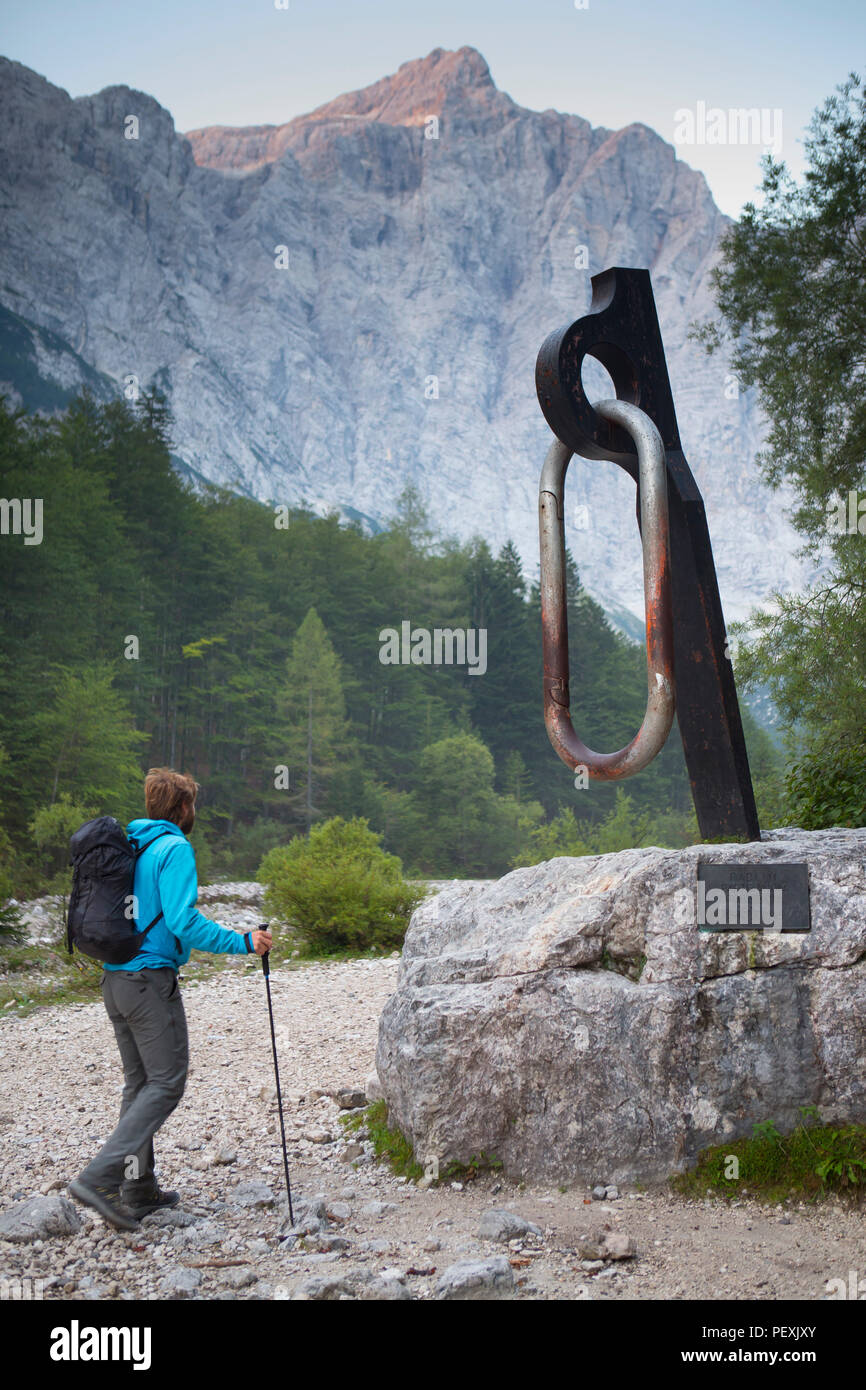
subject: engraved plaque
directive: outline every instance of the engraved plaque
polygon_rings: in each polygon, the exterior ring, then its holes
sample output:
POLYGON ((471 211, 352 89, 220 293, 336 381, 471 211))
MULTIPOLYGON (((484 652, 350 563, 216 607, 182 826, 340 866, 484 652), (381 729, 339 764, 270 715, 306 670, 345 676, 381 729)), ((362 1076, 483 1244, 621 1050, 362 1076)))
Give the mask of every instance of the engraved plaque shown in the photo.
POLYGON ((696 922, 701 931, 770 931, 790 933, 806 932, 811 929, 808 866, 804 863, 750 864, 721 864, 699 863, 697 875, 696 922))

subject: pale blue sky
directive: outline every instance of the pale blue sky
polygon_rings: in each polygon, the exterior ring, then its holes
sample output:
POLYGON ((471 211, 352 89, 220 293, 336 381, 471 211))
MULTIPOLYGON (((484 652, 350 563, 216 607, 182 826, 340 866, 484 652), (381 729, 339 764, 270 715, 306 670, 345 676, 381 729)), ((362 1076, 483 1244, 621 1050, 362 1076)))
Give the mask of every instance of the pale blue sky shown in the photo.
MULTIPOLYGON (((677 110, 706 107, 766 109, 767 133, 781 111, 782 156, 799 172, 803 128, 814 110, 850 72, 866 67, 866 4, 859 0, 588 0, 588 8, 578 10, 572 0, 288 0, 288 10, 277 9, 274 0, 146 0, 142 5, 115 0, 2 0, 0 52, 33 68, 77 97, 120 82, 151 93, 171 112, 180 131, 209 124, 280 123, 345 91, 364 86, 435 47, 475 46, 485 55, 497 85, 526 107, 575 112, 596 124, 614 128, 641 120, 673 142, 677 110)), ((734 216, 759 184, 760 144, 678 145, 679 156, 705 172, 719 206, 734 216)))

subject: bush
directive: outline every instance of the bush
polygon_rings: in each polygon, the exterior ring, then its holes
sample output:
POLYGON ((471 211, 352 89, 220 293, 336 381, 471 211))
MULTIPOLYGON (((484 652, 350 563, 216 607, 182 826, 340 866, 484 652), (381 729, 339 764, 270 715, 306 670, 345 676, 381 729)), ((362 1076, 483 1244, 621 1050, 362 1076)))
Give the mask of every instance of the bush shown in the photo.
POLYGON ((55 802, 38 809, 28 827, 36 845, 40 860, 40 867, 45 889, 68 894, 71 886, 71 874, 69 852, 69 839, 83 824, 98 815, 97 809, 93 806, 73 801, 69 794, 64 791, 55 802))
POLYGON ((429 744, 421 751, 417 767, 419 785, 410 795, 399 825, 390 832, 410 864, 418 866, 423 875, 473 877, 504 874, 517 850, 544 816, 541 804, 497 793, 494 788, 494 757, 476 734, 460 733, 429 744))
POLYGON ((523 850, 512 860, 512 867, 523 867, 561 856, 578 857, 618 852, 625 849, 649 845, 678 848, 694 842, 698 837, 696 818, 690 813, 665 812, 654 818, 648 813, 636 810, 633 798, 617 787, 614 806, 603 820, 594 822, 585 817, 578 817, 570 808, 563 808, 555 818, 530 832, 523 850))
POLYGON ((392 949, 401 945, 411 913, 425 894, 403 879, 400 859, 380 849, 381 837, 370 830, 366 819, 336 817, 312 829, 308 838, 296 838, 291 844, 273 849, 262 860, 257 879, 266 886, 265 905, 267 909, 293 927, 307 954, 331 954, 343 952, 392 949))
POLYGON ((786 780, 788 823, 809 830, 838 826, 857 828, 866 824, 866 752, 859 743, 839 738, 832 741, 828 739, 810 750, 796 765, 789 769, 786 780))
POLYGON ((13 896, 13 881, 10 875, 0 863, 0 946, 20 944, 26 937, 26 932, 16 903, 13 896))

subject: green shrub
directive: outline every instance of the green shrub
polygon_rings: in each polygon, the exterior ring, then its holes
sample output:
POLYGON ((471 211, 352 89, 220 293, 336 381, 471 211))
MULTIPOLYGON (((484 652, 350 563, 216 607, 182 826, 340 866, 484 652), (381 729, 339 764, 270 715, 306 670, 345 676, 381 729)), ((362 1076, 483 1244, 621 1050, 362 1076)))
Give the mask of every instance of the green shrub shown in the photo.
POLYGON ((859 827, 866 824, 866 752, 860 744, 842 738, 832 741, 829 737, 802 757, 800 761, 789 769, 786 780, 787 822, 809 830, 836 826, 859 827))
POLYGON ((0 863, 0 946, 20 944, 26 937, 26 931, 17 906, 13 898, 14 886, 11 876, 0 863))
POLYGON ((699 838, 696 819, 692 813, 665 812, 654 818, 647 812, 639 812, 633 799, 621 788, 617 788, 614 806, 601 821, 591 821, 587 816, 579 816, 569 808, 564 808, 550 821, 529 831, 523 849, 512 861, 512 867, 524 867, 560 856, 579 857, 618 852, 629 848, 650 845, 678 848, 693 843, 699 838))
POLYGON ((266 886, 265 909, 290 924, 307 954, 333 954, 342 952, 392 949, 401 945, 411 913, 424 896, 424 891, 404 881, 400 859, 381 850, 381 837, 370 830, 366 819, 336 817, 312 829, 308 838, 297 838, 288 845, 272 849, 263 859, 257 879, 266 886))
POLYGON ((388 1164, 395 1175, 402 1175, 413 1181, 417 1181, 425 1174, 422 1166, 417 1162, 411 1142, 398 1131, 389 1128, 386 1102, 382 1100, 371 1103, 359 1114, 341 1117, 340 1122, 348 1135, 363 1130, 367 1133, 373 1146, 377 1162, 388 1164))
POLYGON ((75 801, 65 791, 54 802, 39 809, 27 826, 37 850, 42 891, 69 894, 72 880, 69 853, 70 836, 83 824, 99 814, 94 806, 75 801))

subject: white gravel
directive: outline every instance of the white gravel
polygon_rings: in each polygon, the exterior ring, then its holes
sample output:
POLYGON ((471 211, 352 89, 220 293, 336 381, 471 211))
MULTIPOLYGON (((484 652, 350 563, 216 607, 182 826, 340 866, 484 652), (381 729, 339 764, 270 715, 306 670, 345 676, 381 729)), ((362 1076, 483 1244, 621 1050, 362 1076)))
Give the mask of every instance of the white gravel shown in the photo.
MULTIPOLYGON (((331 1216, 301 1244, 279 1239, 285 1216, 285 1192, 264 981, 260 965, 238 957, 214 977, 184 986, 192 1056, 187 1093, 155 1140, 161 1183, 180 1192, 191 1225, 160 1227, 149 1218, 135 1233, 116 1233, 84 1208, 81 1232, 24 1245, 0 1241, 0 1281, 33 1280, 44 1298, 153 1298, 163 1296, 246 1299, 299 1297, 435 1297, 444 1271, 457 1262, 508 1257, 520 1299, 824 1298, 827 1281, 857 1273, 866 1285, 864 1215, 837 1205, 780 1209, 683 1200, 663 1190, 589 1202, 589 1191, 516 1186, 489 1172, 471 1182, 420 1189, 373 1162, 368 1142, 356 1162, 346 1162, 347 1145, 330 1092, 362 1088, 373 1067, 379 1014, 395 983, 398 961, 392 958, 274 968, 271 979, 296 1214, 320 1194, 331 1216), (604 1225, 633 1239, 637 1258, 591 1262, 580 1255, 581 1236, 604 1225), (504 1245, 477 1235, 482 1213, 503 1207, 542 1228, 504 1245), (242 1206, 237 1187, 252 1180, 267 1183, 275 1205, 242 1206), (181 1275, 195 1267, 201 1282, 181 1275)), ((54 1005, 0 1020, 0 1210, 38 1192, 63 1192, 116 1122, 122 1079, 114 1035, 101 1002, 83 1005, 54 1005)), ((215 901, 210 914, 238 928, 259 910, 256 900, 230 909, 215 901)))

